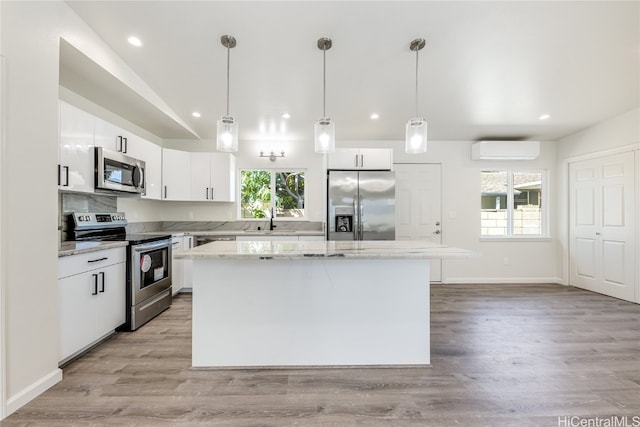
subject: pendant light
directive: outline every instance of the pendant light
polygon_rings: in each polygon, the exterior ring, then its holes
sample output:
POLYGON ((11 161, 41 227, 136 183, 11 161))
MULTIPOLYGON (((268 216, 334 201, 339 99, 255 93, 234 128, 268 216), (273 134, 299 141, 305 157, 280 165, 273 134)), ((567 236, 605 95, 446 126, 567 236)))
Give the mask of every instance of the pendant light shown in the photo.
POLYGON ((421 38, 413 40, 410 44, 410 50, 416 52, 416 69, 415 92, 415 117, 409 120, 406 125, 406 134, 405 149, 406 153, 425 153, 427 150, 427 122, 422 118, 418 116, 418 53, 425 45, 425 40, 421 38))
POLYGON ((226 111, 226 115, 223 115, 217 123, 217 150, 225 152, 234 152, 238 151, 238 126, 237 122, 233 117, 229 115, 229 75, 230 49, 236 47, 236 40, 233 36, 226 35, 221 36, 221 44, 227 48, 227 81, 226 86, 227 90, 226 111))
POLYGON ((323 51, 323 116, 314 124, 315 153, 327 153, 335 151, 335 124, 326 114, 326 51, 332 47, 332 40, 329 38, 320 38, 317 42, 318 48, 323 51))

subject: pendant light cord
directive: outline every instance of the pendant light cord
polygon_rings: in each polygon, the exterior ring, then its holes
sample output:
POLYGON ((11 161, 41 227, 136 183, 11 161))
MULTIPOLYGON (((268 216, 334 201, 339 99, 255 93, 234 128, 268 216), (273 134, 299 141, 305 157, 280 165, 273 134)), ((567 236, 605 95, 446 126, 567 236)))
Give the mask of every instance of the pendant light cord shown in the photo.
POLYGON ((323 117, 326 117, 326 49, 324 49, 323 52, 323 117))
POLYGON ((419 49, 417 49, 416 52, 416 68, 415 89, 415 110, 416 112, 415 116, 417 119, 418 115, 418 64, 419 62, 418 57, 419 53, 419 49))
POLYGON ((230 50, 229 43, 227 43, 227 94, 226 111, 226 115, 229 116, 229 101, 230 71, 230 50))

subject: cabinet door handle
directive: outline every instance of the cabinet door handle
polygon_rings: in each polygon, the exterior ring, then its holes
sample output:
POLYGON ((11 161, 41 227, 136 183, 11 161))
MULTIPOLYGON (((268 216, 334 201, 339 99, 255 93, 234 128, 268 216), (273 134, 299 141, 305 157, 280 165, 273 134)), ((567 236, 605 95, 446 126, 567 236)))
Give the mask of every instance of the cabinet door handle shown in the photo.
POLYGON ((360 158, 360 166, 361 168, 364 167, 363 153, 362 155, 361 153, 360 158))
POLYGON ((214 200, 214 189, 212 186, 211 191, 211 200, 214 200))
POLYGON ((61 184, 62 168, 62 167, 59 163, 58 166, 58 186, 62 185, 61 184))
POLYGON ((207 186, 206 191, 206 198, 208 201, 209 197, 209 189, 207 186))
POLYGON ((124 151, 123 151, 125 154, 128 153, 128 139, 125 137, 122 138, 124 145, 124 151))
POLYGON ((105 274, 104 272, 100 272, 101 280, 101 287, 99 292, 102 293, 106 292, 105 291, 105 274))
POLYGON ((165 184, 164 189, 164 197, 166 200, 167 196, 167 187, 165 184))
POLYGON ((123 151, 123 147, 122 136, 117 136, 116 139, 117 146, 117 150, 118 152, 122 152, 123 151))
POLYGON ((98 275, 96 274, 92 274, 93 280, 93 288, 91 296, 92 295, 97 295, 98 293, 98 275))
POLYGON ((62 186, 69 186, 69 166, 63 166, 63 168, 65 171, 65 184, 62 186))
POLYGON ((88 260, 88 263, 92 263, 106 260, 109 258, 107 257, 103 257, 101 258, 92 260, 88 260))

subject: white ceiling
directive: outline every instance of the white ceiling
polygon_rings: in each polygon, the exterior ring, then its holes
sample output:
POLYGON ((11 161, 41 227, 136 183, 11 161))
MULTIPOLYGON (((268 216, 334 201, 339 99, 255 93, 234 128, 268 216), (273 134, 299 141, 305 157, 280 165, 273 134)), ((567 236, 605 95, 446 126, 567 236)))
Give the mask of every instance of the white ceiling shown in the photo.
MULTIPOLYGON (((230 114, 240 122, 240 140, 312 140, 314 123, 322 114, 322 52, 316 46, 318 37, 331 37, 334 45, 327 53, 327 115, 335 119, 337 140, 404 140, 404 124, 414 116, 415 54, 408 49, 410 41, 421 36, 428 41, 419 58, 419 115, 427 118, 431 140, 464 140, 516 138, 554 140, 640 105, 640 1, 584 1, 495 1, 409 1, 257 1, 68 1, 71 7, 144 79, 184 122, 203 138, 215 138, 216 122, 226 109, 226 50, 219 41, 222 34, 234 35, 238 46, 231 50, 231 89, 230 114), (126 42, 133 33, 142 39, 144 46, 136 49, 126 42), (190 114, 198 110, 203 116, 197 120, 190 114), (281 119, 283 111, 292 114, 289 120, 281 119), (546 113, 552 118, 540 122, 539 116, 546 113), (381 116, 377 121, 368 117, 375 112, 381 116)), ((143 115, 144 106, 124 111, 128 119, 165 138, 186 137, 152 115, 143 115)), ((105 90, 92 96, 98 104, 114 104, 105 90)), ((99 73, 86 79, 101 79, 99 73)))

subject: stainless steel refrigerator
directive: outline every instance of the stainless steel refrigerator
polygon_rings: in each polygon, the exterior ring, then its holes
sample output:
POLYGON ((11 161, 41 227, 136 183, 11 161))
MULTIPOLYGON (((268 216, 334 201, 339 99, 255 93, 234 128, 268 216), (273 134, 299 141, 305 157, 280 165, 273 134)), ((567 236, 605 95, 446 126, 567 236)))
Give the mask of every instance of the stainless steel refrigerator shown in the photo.
POLYGON ((395 240, 395 173, 390 171, 328 171, 327 200, 327 240, 395 240))

